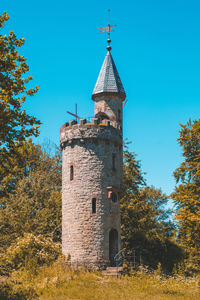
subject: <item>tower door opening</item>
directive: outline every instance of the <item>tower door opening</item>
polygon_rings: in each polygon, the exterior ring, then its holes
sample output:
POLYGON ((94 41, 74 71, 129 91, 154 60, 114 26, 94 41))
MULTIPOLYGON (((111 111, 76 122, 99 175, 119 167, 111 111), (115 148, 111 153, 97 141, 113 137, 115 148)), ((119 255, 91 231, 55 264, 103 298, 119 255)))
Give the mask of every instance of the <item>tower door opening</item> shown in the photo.
POLYGON ((118 252, 118 233, 116 229, 112 229, 109 234, 109 255, 110 265, 114 267, 115 265, 116 267, 115 257, 118 252))

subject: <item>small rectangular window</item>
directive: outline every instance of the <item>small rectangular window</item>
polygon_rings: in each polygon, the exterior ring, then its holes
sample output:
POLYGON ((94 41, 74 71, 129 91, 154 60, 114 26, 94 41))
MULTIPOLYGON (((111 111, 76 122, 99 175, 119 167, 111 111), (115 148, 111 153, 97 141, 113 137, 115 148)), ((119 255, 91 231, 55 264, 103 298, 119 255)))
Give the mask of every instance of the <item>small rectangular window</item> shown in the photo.
POLYGON ((92 213, 95 214, 96 212, 96 198, 93 198, 92 201, 92 213))
POLYGON ((116 154, 112 154, 112 170, 116 170, 116 154))
POLYGON ((118 121, 121 122, 121 112, 122 111, 118 110, 118 121))
POLYGON ((70 180, 71 182, 74 178, 74 169, 72 164, 70 167, 70 180))

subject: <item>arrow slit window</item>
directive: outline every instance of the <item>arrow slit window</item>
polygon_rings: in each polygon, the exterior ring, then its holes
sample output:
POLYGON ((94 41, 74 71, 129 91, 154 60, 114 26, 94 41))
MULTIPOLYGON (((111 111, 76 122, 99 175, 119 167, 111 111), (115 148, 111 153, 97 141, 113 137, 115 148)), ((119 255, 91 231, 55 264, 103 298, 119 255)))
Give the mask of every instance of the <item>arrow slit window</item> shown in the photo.
POLYGON ((116 154, 113 153, 112 156, 112 170, 115 171, 116 169, 116 154))
POLYGON ((121 112, 122 111, 118 110, 118 121, 121 122, 121 112))
POLYGON ((96 198, 92 198, 92 213, 95 214, 96 212, 96 198))
POLYGON ((70 167, 70 180, 71 182, 74 178, 74 168, 72 164, 70 167))

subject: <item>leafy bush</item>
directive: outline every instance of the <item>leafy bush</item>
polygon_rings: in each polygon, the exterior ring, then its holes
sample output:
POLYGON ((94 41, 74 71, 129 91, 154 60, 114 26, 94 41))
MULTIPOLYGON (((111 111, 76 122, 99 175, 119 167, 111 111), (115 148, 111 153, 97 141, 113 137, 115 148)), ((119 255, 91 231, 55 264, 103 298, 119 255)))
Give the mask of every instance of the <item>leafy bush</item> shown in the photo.
POLYGON ((0 282, 0 299, 3 300, 21 300, 34 299, 38 299, 37 295, 34 289, 32 288, 24 288, 24 286, 22 285, 16 285, 16 283, 9 281, 5 281, 7 282, 0 282))
POLYGON ((41 265, 48 264, 56 260, 61 253, 61 248, 59 243, 55 243, 49 238, 47 238, 41 235, 35 236, 32 234, 27 233, 21 238, 17 238, 14 243, 10 246, 4 254, 0 256, 1 262, 1 270, 0 274, 8 274, 13 271, 22 268, 30 269, 35 270, 41 265))

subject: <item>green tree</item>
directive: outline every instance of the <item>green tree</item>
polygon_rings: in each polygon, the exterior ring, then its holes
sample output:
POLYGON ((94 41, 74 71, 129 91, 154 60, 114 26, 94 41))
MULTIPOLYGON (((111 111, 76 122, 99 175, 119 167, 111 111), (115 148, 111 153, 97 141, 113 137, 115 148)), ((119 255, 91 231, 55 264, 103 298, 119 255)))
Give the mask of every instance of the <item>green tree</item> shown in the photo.
POLYGON ((127 259, 133 261, 135 255, 136 263, 143 263, 155 268, 160 261, 166 271, 172 271, 173 266, 180 258, 181 253, 179 248, 174 243, 172 239, 172 235, 174 227, 169 218, 171 211, 165 208, 168 202, 168 197, 158 189, 146 186, 146 183, 141 168, 140 162, 136 160, 136 156, 134 153, 130 153, 127 148, 125 148, 124 155, 124 189, 121 201, 121 217, 122 245, 127 259))
POLYGON ((176 186, 175 191, 172 195, 177 209, 175 217, 178 227, 178 232, 177 237, 178 241, 185 249, 187 261, 187 267, 189 271, 196 271, 200 270, 200 120, 190 121, 185 125, 181 125, 180 135, 178 141, 179 144, 182 148, 182 155, 184 159, 179 168, 174 172, 174 176, 178 185, 176 186))
POLYGON ((15 189, 15 186, 18 180, 28 176, 32 172, 36 170, 40 166, 41 169, 41 164, 43 160, 45 161, 41 147, 41 146, 33 144, 31 139, 18 143, 15 148, 15 155, 10 157, 9 156, 9 161, 4 161, 4 172, 6 166, 7 172, 1 173, 0 190, 0 203, 3 204, 5 200, 6 195, 9 193, 13 193, 15 189))
MULTIPOLYGON (((27 96, 33 96, 37 91, 39 87, 31 88, 27 88, 32 80, 32 76, 24 76, 29 70, 25 57, 19 54, 17 48, 21 47, 24 43, 25 39, 18 39, 12 30, 8 35, 4 35, 0 34, 0 125, 1 129, 0 134, 0 192, 3 188, 2 183, 7 175, 12 172, 12 169, 15 168, 15 160, 20 154, 18 150, 19 143, 31 136, 37 136, 39 133, 39 126, 41 123, 35 117, 28 115, 23 107, 23 103, 25 102, 27 96)), ((6 12, 0 16, 0 30, 3 30, 4 24, 9 18, 6 12)))
MULTIPOLYGON (((46 151, 42 151, 41 146, 32 144, 28 146, 28 159, 24 161, 22 165, 15 170, 17 175, 17 170, 21 174, 15 182, 14 180, 14 189, 3 198, 3 203, 0 207, 0 247, 6 248, 18 237, 23 236, 24 233, 32 233, 35 235, 43 234, 44 236, 49 237, 54 241, 60 241, 61 237, 61 157, 59 152, 52 156, 48 155, 46 151)), ((23 150, 27 150, 26 146, 24 146, 23 150)), ((13 182, 11 177, 10 182, 13 182)))

